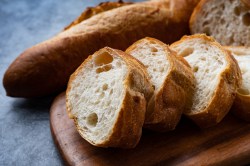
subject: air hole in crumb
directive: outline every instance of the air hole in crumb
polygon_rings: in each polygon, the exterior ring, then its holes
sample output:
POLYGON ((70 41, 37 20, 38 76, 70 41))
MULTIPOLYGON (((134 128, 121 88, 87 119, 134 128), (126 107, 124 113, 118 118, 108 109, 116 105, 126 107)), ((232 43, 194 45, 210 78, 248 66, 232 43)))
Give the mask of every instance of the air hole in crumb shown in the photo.
POLYGON ((88 115, 87 120, 88 121, 86 121, 88 126, 91 127, 95 127, 98 121, 98 117, 96 113, 92 113, 88 115))
POLYGON ((200 58, 202 61, 206 61, 206 57, 202 57, 200 58))
POLYGON ((75 98, 79 98, 79 95, 77 94, 74 95, 75 98))
POLYGON ((198 65, 197 67, 196 65, 193 69, 194 72, 197 72, 199 69, 198 65))
POLYGON ((102 52, 104 53, 101 53, 94 58, 94 62, 96 66, 101 66, 106 64, 110 64, 113 60, 113 57, 108 53, 106 52, 102 52))
MULTIPOLYGON (((153 47, 151 47, 151 52, 157 52, 159 50, 157 48, 153 47)), ((155 53, 155 55, 156 55, 156 54, 155 53)))
POLYGON ((220 21, 221 24, 224 24, 225 22, 224 18, 223 20, 222 18, 220 21))
POLYGON ((242 20, 244 25, 249 26, 250 24, 250 13, 246 13, 245 15, 244 13, 242 20))
POLYGON ((95 104, 99 104, 100 102, 100 100, 97 100, 93 103, 95 104))
POLYGON ((164 68, 162 66, 160 69, 160 72, 163 72, 164 70, 164 68))
POLYGON ((102 98, 106 95, 105 94, 103 91, 100 95, 100 98, 102 98))
POLYGON ((202 24, 203 27, 209 24, 209 22, 208 21, 204 21, 202 24))
POLYGON ((153 70, 155 73, 157 71, 154 67, 153 70))
POLYGON ((105 105, 108 106, 111 104, 111 101, 107 101, 105 105))
POLYGON ((96 93, 100 92, 100 89, 99 88, 95 90, 96 93))
POLYGON ((248 89, 240 88, 237 90, 239 94, 246 95, 250 95, 250 93, 248 89))
POLYGON ((108 84, 104 84, 102 88, 104 91, 108 89, 108 84))
POLYGON ((229 39, 229 41, 232 45, 235 41, 234 40, 234 37, 232 35, 229 39))
POLYGON ((155 91, 155 85, 152 85, 152 86, 155 91))
POLYGON ((133 99, 135 103, 140 103, 140 98, 138 96, 134 96, 133 99))
POLYGON ((108 64, 110 65, 107 65, 100 67, 96 69, 96 73, 99 73, 106 72, 110 70, 111 70, 112 66, 113 65, 108 64))
POLYGON ((113 94, 113 89, 110 90, 110 95, 113 94))
POLYGON ((116 65, 117 67, 121 67, 121 63, 119 62, 117 62, 116 65))
POLYGON ((234 10, 234 14, 237 16, 239 16, 241 11, 240 12, 240 8, 239 7, 235 7, 234 10))
POLYGON ((183 50, 179 55, 179 56, 184 57, 188 56, 193 53, 194 49, 192 48, 187 48, 183 50))
POLYGON ((209 36, 210 36, 211 32, 209 27, 205 27, 204 29, 204 33, 209 36))
POLYGON ((222 11, 223 10, 225 9, 225 5, 223 4, 221 4, 222 11))

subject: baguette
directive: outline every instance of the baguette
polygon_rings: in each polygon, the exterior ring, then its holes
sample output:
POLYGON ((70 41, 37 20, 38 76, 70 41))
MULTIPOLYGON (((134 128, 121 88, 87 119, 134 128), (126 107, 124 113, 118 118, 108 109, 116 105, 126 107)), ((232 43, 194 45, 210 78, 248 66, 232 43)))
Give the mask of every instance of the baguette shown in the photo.
POLYGON ((237 94, 232 108, 232 111, 235 115, 244 120, 250 122, 250 48, 248 47, 226 47, 226 49, 230 51, 237 61, 241 70, 242 76, 242 83, 241 87, 237 90, 237 94))
POLYGON ((123 50, 137 40, 147 36, 156 38, 168 43, 175 41, 185 34, 189 33, 188 24, 189 17, 198 0, 158 0, 126 5, 95 15, 81 22, 62 32, 53 38, 36 45, 26 50, 12 63, 4 74, 3 83, 7 95, 14 97, 36 97, 48 95, 62 91, 66 87, 69 77, 84 60, 89 55, 106 46, 123 50))
POLYGON ((153 93, 153 89, 152 85, 149 81, 145 68, 131 56, 121 51, 105 47, 86 59, 80 67, 71 75, 66 93, 66 104, 68 113, 70 118, 73 118, 78 131, 83 138, 93 145, 100 147, 109 147, 132 148, 136 146, 140 139, 144 120, 145 119, 146 103, 153 93))
POLYGON ((220 122, 223 118, 229 111, 234 101, 236 93, 237 88, 241 85, 241 73, 238 65, 236 61, 231 54, 227 51, 218 43, 212 38, 208 37, 205 35, 194 35, 192 36, 184 36, 181 40, 174 43, 171 46, 172 49, 177 51, 178 55, 184 57, 192 67, 197 82, 195 91, 194 95, 193 104, 190 110, 186 110, 185 114, 190 118, 199 126, 202 128, 213 126, 220 122))
POLYGON ((250 5, 249 0, 202 0, 197 6, 194 11, 191 17, 190 22, 190 29, 192 34, 199 33, 205 33, 210 36, 213 36, 217 41, 223 45, 231 46, 229 45, 238 46, 250 46, 250 5))
POLYGON ((154 87, 155 87, 154 94, 148 103, 144 127, 154 130, 162 132, 167 131, 174 130, 180 119, 184 109, 187 109, 191 106, 195 83, 195 79, 192 71, 190 67, 186 66, 182 61, 186 61, 181 57, 178 59, 173 51, 171 51, 167 45, 158 40, 151 38, 147 37, 136 42, 125 51, 140 61, 145 65, 150 76, 150 79, 154 87))

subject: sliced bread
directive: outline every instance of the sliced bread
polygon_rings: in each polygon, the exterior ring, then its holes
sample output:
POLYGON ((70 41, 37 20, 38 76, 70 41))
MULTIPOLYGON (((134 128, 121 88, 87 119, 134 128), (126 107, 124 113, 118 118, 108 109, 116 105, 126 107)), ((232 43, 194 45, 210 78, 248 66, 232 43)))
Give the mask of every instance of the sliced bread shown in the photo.
POLYGON ((78 131, 83 138, 93 145, 101 147, 111 147, 132 148, 136 146, 140 138, 145 117, 146 105, 146 100, 150 98, 153 93, 153 87, 149 81, 148 76, 143 66, 134 58, 121 51, 106 47, 105 47, 87 58, 75 72, 71 75, 66 93, 66 103, 69 116, 74 119, 78 131))
POLYGON ((194 10, 190 20, 190 29, 192 34, 199 33, 206 33, 206 34, 214 37, 217 41, 223 45, 230 45, 239 46, 241 45, 246 46, 250 46, 250 5, 249 0, 201 0, 200 2, 194 10))
POLYGON ((226 49, 228 49, 230 51, 237 61, 241 70, 242 76, 242 83, 241 87, 237 90, 237 93, 236 98, 233 105, 232 112, 238 116, 240 118, 247 121, 250 121, 250 47, 226 47, 226 49))
POLYGON ((192 108, 190 110, 186 110, 185 114, 195 122, 199 126, 202 128, 209 127, 215 125, 220 122, 230 109, 232 105, 235 98, 237 88, 241 85, 241 75, 239 67, 236 61, 231 54, 229 54, 221 45, 211 38, 204 35, 194 35, 192 36, 184 36, 181 40, 176 42, 171 45, 171 48, 176 51, 178 55, 184 57, 192 67, 197 82, 194 96, 192 108))
POLYGON ((194 81, 194 76, 190 67, 183 63, 184 59, 182 58, 177 58, 174 52, 170 50, 168 46, 160 41, 152 38, 147 37, 136 42, 127 49, 126 52, 134 57, 144 64, 150 77, 150 79, 154 86, 155 87, 154 94, 148 103, 144 127, 154 130, 163 132, 175 129, 175 128, 179 121, 182 114, 183 110, 191 106, 192 98, 193 93, 195 84, 194 81))

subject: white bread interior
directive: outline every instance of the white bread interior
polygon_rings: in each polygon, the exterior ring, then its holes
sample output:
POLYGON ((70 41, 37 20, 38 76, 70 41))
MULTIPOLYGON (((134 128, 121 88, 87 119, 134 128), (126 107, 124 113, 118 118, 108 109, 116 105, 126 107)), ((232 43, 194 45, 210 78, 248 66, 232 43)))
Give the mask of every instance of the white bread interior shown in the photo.
POLYGON ((190 28, 192 34, 199 33, 205 33, 210 36, 213 36, 217 41, 223 45, 243 46, 250 46, 250 8, 246 5, 240 0, 202 0, 197 6, 194 11, 191 17, 190 22, 190 28))

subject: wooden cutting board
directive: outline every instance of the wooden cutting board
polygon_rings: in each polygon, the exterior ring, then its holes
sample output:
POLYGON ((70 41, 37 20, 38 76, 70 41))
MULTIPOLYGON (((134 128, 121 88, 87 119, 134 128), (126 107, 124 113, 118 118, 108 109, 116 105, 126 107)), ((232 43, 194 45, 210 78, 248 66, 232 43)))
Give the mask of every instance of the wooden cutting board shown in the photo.
POLYGON ((66 112, 65 101, 65 94, 63 93, 56 98, 53 103, 51 108, 50 117, 51 130, 55 143, 67 165, 106 165, 110 166, 131 165, 135 166, 144 165, 217 165, 242 165, 250 163, 250 124, 241 121, 229 114, 220 124, 215 127, 204 130, 201 130, 190 121, 187 119, 182 119, 176 130, 166 133, 157 133, 145 130, 143 130, 142 138, 136 148, 128 150, 113 148, 98 148, 93 146, 80 137, 74 126, 73 120, 69 119, 66 112))

